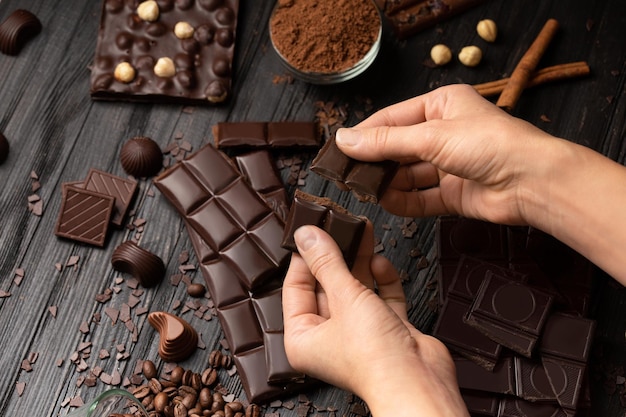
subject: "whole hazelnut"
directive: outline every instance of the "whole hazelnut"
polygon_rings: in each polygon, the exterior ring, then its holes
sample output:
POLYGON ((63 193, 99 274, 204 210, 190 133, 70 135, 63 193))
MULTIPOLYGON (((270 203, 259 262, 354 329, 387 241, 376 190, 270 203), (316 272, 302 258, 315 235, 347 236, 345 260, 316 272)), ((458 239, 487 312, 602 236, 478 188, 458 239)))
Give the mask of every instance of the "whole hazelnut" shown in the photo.
POLYGON ((177 38, 181 39, 185 39, 190 38, 194 36, 194 28, 189 23, 182 21, 177 23, 176 24, 174 28, 174 32, 177 38))
POLYGON ((479 36, 483 39, 488 42, 495 42, 497 35, 497 28, 496 24, 493 20, 489 19, 485 19, 478 22, 476 29, 479 36))
POLYGON ((152 0, 144 1, 137 6, 137 14, 139 18, 145 21, 152 22, 156 21, 159 16, 159 7, 156 1, 152 0))
POLYGON ((433 46, 430 52, 430 56, 433 61, 437 66, 441 66, 446 64, 450 61, 452 57, 452 53, 449 47, 443 44, 438 44, 433 46))
POLYGON ((481 49, 476 46, 467 46, 461 49, 458 55, 458 58, 461 63, 466 66, 471 67, 477 66, 480 62, 482 58, 482 53, 481 49))
POLYGON ((116 67, 114 71, 114 78, 118 81, 124 83, 128 83, 132 82, 136 75, 136 71, 134 67, 130 63, 126 62, 120 62, 116 67))
POLYGON ((167 57, 160 57, 157 61, 154 67, 154 72, 157 76, 165 78, 171 77, 175 75, 176 71, 175 66, 173 60, 167 57))

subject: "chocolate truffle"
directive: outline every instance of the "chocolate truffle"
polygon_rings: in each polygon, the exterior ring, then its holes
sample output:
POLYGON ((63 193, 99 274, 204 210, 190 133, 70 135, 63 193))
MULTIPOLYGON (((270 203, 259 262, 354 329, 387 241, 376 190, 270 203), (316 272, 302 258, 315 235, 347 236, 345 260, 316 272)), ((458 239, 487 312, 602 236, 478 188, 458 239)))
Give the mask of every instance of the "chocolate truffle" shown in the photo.
POLYGON ((9 143, 6 137, 0 132, 0 164, 5 163, 3 162, 7 159, 9 152, 9 143))
POLYGON ((135 177, 149 177, 157 174, 162 167, 163 161, 163 157, 162 152, 158 144, 150 138, 142 136, 138 136, 127 141, 123 146, 120 153, 120 161, 122 166, 126 173, 135 177))
POLYGON ((113 268, 121 272, 129 273, 140 282, 142 286, 147 288, 156 286, 163 278, 166 270, 163 262, 161 258, 149 251, 140 247, 132 241, 125 241, 116 248, 112 255, 111 261, 113 268))

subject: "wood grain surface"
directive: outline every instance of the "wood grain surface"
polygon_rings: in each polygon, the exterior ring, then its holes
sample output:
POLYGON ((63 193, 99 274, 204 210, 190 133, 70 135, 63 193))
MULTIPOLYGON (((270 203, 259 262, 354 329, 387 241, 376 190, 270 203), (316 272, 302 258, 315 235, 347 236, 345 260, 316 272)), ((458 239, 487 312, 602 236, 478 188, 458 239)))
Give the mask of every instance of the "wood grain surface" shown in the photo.
MULTIPOLYGON (((138 331, 137 343, 123 322, 113 323, 103 309, 128 303, 132 290, 128 285, 130 277, 111 269, 111 252, 122 242, 136 236, 137 231, 124 228, 113 230, 104 249, 58 239, 53 232, 61 201, 61 184, 84 179, 91 167, 124 176, 118 157, 124 141, 139 134, 151 137, 164 147, 180 135, 196 149, 212 140, 211 127, 219 121, 315 120, 318 101, 347 107, 346 125, 354 124, 373 111, 443 85, 455 83, 480 83, 508 76, 548 18, 556 18, 561 26, 538 67, 585 60, 593 71, 590 77, 535 87, 524 91, 513 114, 555 135, 588 146, 623 164, 626 156, 626 61, 626 3, 622 0, 491 1, 403 41, 397 40, 388 26, 384 27, 381 50, 372 67, 354 80, 336 86, 318 86, 290 80, 269 43, 268 24, 273 1, 241 1, 234 68, 233 98, 221 106, 195 107, 173 105, 93 102, 89 96, 89 76, 96 43, 101 2, 76 0, 0 0, 0 21, 17 8, 29 10, 41 19, 43 30, 16 56, 0 55, 0 129, 10 142, 10 155, 0 167, 0 290, 11 295, 0 299, 0 416, 62 416, 70 412, 66 400, 79 396, 86 402, 109 387, 99 379, 95 387, 76 386, 82 375, 70 358, 82 342, 92 342, 89 368, 100 366, 105 373, 131 376, 137 359, 152 359, 163 369, 157 355, 158 337, 145 315, 132 312, 131 319, 138 331), (464 45, 477 44, 483 49, 484 60, 477 68, 464 68, 455 58, 447 67, 433 68, 427 63, 430 47, 437 43, 446 43, 456 54, 464 45), (475 32, 476 23, 486 17, 496 21, 500 34, 493 45, 482 41, 475 32), (35 192, 43 201, 42 217, 27 210, 34 180, 31 173, 35 173, 42 187, 35 192), (114 289, 111 301, 99 304, 94 298, 108 289, 114 289), (23 369, 21 361, 38 354, 30 372, 23 369), (109 359, 98 359, 101 348, 112 354, 109 359), (120 344, 129 357, 116 358, 120 344), (78 257, 75 265, 66 266, 72 256, 78 257)), ((367 215, 374 223, 382 251, 407 277, 404 287, 408 298, 410 319, 420 329, 429 333, 436 317, 434 218, 415 219, 418 229, 413 238, 402 237, 403 218, 395 217, 372 205, 362 203, 311 173, 299 188, 313 194, 327 196, 355 213, 367 215)), ((607 276, 598 273, 591 312, 599 324, 591 367, 592 415, 618 417, 625 413, 623 369, 626 364, 626 291, 607 276)), ((172 311, 176 301, 189 302, 183 285, 170 285, 169 277, 179 272, 179 254, 193 250, 180 217, 147 179, 141 181, 131 220, 145 219, 140 245, 162 257, 167 267, 166 278, 158 287, 144 290, 138 305, 152 311, 172 311)), ((303 392, 312 406, 309 415, 330 415, 322 408, 337 407, 336 415, 356 415, 351 408, 358 401, 342 390, 324 385, 303 392)), ((223 335, 217 319, 205 320, 189 312, 182 314, 201 334, 205 347, 181 365, 200 372, 206 365, 209 352, 219 348, 223 335)), ((244 397, 238 377, 220 370, 220 382, 237 397, 244 397)), ((305 169, 314 155, 284 152, 281 157, 299 156, 305 169)), ((297 415, 297 409, 266 407, 284 417, 297 415)), ((296 404, 305 399, 294 394, 282 400, 296 404)), ((189 271, 192 282, 203 282, 199 271, 189 271)), ((616 184, 616 192, 624 192, 624 184, 616 184)), ((280 171, 287 180, 289 168, 280 171)), ((297 187, 287 186, 290 195, 297 187)))

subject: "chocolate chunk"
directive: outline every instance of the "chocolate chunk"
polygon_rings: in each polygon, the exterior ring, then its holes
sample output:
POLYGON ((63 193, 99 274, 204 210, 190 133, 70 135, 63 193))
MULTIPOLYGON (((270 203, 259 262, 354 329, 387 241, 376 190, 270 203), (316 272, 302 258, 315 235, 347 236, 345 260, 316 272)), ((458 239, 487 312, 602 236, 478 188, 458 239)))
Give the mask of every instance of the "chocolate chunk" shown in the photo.
POLYGON ((143 21, 138 15, 134 7, 126 7, 117 0, 105 0, 102 7, 96 52, 91 75, 91 97, 98 100, 113 100, 167 102, 186 104, 208 104, 224 102, 231 95, 232 69, 239 5, 239 0, 222 0, 219 5, 206 6, 206 1, 189 2, 188 7, 166 7, 160 2, 158 18, 155 22, 143 21), (177 35, 174 30, 178 22, 187 22, 194 30, 190 33, 177 35), (168 58, 168 70, 160 73, 156 63, 161 58, 168 58), (118 63, 125 63, 125 72, 116 72, 118 63))
POLYGON ((472 305, 466 317, 465 321, 495 341, 527 357, 531 357, 535 346, 541 334, 552 305, 552 296, 537 289, 499 275, 491 271, 487 271, 484 279, 475 297, 472 305))
POLYGON ((5 162, 5 161, 8 157, 10 147, 7 138, 0 131, 0 165, 5 162))
POLYGON ((159 146, 155 141, 150 138, 142 136, 138 136, 130 139, 123 146, 120 152, 120 162, 124 171, 128 174, 138 178, 143 177, 150 177, 155 175, 160 171, 163 166, 163 155, 159 146))
POLYGON ((68 186, 63 188, 63 194, 62 203, 55 228, 55 234, 58 236, 93 245, 102 247, 105 243, 108 229, 114 206, 114 197, 84 189, 68 186))
POLYGON ((488 370, 469 359, 459 356, 453 356, 459 388, 483 392, 511 395, 516 394, 515 368, 513 358, 509 356, 502 358, 492 370, 488 370))
POLYGON ((114 197, 115 201, 113 215, 111 221, 115 226, 121 226, 128 211, 137 190, 137 181, 130 179, 125 179, 115 175, 92 168, 89 172, 87 177, 83 185, 85 189, 114 197))
POLYGON ((156 286, 162 280, 165 275, 165 266, 161 258, 149 251, 140 247, 132 241, 125 241, 116 248, 112 255, 111 261, 113 268, 121 272, 129 273, 140 282, 143 287, 147 288, 156 286))
POLYGON ((404 39, 418 32, 435 25, 484 2, 486 0, 375 0, 378 5, 391 25, 395 33, 400 39, 404 39))
POLYGON ((28 41, 37 35, 41 31, 42 27, 41 23, 37 17, 32 13, 26 10, 21 9, 17 9, 8 16, 0 25, 0 52, 9 55, 17 55, 28 41))
POLYGON ((165 362, 177 362, 185 360, 195 351, 198 341, 198 335, 195 329, 185 320, 169 313, 159 311, 148 314, 148 322, 158 331, 160 336, 158 354, 165 362))
POLYGON ((399 168, 399 163, 395 161, 365 162, 355 160, 342 153, 337 146, 334 138, 330 138, 324 145, 311 164, 311 170, 321 176, 340 185, 340 188, 348 188, 359 200, 377 203, 383 195, 399 168))
POLYGON ((366 220, 349 213, 346 209, 334 203, 327 198, 313 196, 297 189, 286 223, 281 246, 297 253, 297 248, 293 236, 297 228, 304 225, 314 225, 320 227, 331 235, 338 245, 349 268, 353 266, 365 227, 366 220))
POLYGON ((481 366, 488 370, 494 369, 502 350, 502 346, 471 326, 464 322, 464 318, 470 307, 470 303, 466 300, 459 299, 453 296, 449 297, 441 310, 433 331, 433 335, 442 341, 452 350, 472 360, 481 366))
POLYGON ((322 141, 322 137, 318 124, 313 122, 222 122, 213 126, 213 135, 216 146, 221 149, 228 148, 267 148, 278 149, 295 147, 300 148, 320 148, 322 141))

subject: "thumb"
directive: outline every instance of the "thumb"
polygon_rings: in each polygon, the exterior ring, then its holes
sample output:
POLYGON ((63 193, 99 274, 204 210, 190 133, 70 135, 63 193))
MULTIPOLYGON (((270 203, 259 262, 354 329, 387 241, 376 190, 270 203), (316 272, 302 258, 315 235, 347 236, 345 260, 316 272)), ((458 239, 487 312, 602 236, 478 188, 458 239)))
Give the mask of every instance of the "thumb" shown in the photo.
POLYGON ((313 275, 320 284, 326 293, 330 304, 332 304, 332 300, 341 299, 347 300, 343 297, 350 296, 348 292, 366 287, 352 276, 343 258, 342 252, 334 240, 329 234, 315 226, 306 225, 298 228, 294 234, 294 239, 300 255, 310 270, 313 275))

